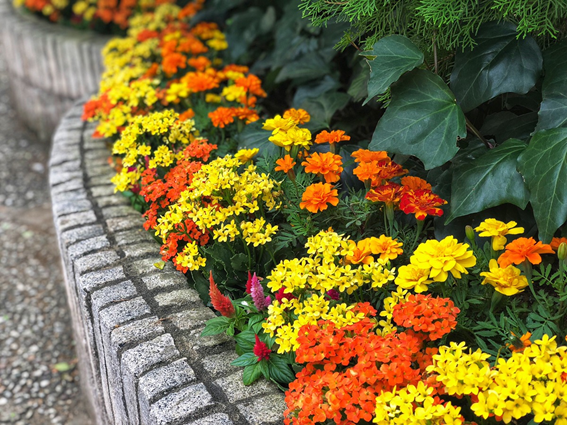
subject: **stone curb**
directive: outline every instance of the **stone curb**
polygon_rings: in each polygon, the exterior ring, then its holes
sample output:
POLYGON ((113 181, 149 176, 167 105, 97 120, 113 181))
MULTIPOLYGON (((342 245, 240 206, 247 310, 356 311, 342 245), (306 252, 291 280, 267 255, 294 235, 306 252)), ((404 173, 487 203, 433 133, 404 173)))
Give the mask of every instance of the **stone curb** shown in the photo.
POLYGON ((101 52, 109 37, 86 31, 81 31, 59 25, 51 24, 36 17, 13 8, 10 0, 0 0, 0 39, 3 46, 10 86, 10 93, 16 110, 21 120, 36 133, 39 139, 44 142, 49 142, 60 119, 76 100, 96 91, 103 71, 103 63, 101 52))
POLYGON ((249 387, 242 384, 242 369, 229 365, 236 358, 233 341, 224 335, 200 338, 205 321, 215 314, 200 301, 197 292, 188 286, 185 276, 168 263, 162 271, 152 265, 160 260, 159 245, 142 227, 142 216, 132 209, 121 195, 115 195, 110 181, 113 171, 105 162, 109 154, 104 141, 90 138, 95 126, 81 122, 83 100, 73 106, 62 120, 54 136, 50 165, 50 183, 55 224, 59 240, 68 299, 73 321, 83 391, 89 401, 98 424, 239 425, 279 424, 283 423, 284 396, 276 386, 266 381, 259 381, 249 387))

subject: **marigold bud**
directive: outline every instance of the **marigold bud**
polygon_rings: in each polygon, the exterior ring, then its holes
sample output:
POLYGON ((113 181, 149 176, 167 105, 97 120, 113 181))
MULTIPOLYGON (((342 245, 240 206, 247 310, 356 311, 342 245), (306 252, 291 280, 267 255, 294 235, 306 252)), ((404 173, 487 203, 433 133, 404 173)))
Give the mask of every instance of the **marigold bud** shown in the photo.
POLYGON ((475 233, 473 228, 469 225, 468 224, 465 228, 465 232, 467 239, 473 243, 474 243, 475 239, 475 233))
POLYGON ((567 244, 564 242, 562 242, 559 246, 557 250, 557 255, 560 261, 564 261, 567 257, 567 244))

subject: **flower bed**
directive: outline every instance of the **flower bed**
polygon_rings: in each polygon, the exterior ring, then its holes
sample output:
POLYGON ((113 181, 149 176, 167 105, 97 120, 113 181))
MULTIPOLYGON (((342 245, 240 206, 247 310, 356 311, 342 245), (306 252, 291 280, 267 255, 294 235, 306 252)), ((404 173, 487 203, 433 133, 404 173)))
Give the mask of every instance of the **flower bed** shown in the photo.
POLYGON ((50 24, 32 16, 27 16, 14 9, 9 0, 1 0, 0 5, 0 18, 2 23, 0 32, 9 79, 10 92, 18 115, 23 122, 38 135, 41 141, 49 142, 58 123, 66 111, 80 98, 97 90, 99 80, 103 71, 101 51, 108 38, 103 36, 50 24))
MULTIPOLYGON (((536 135, 528 147, 522 140, 488 141, 464 114, 464 99, 460 106, 440 74, 434 30, 433 69, 419 48, 402 35, 381 38, 365 56, 371 66, 367 101, 379 94, 385 109, 369 145, 355 136, 360 129, 333 118, 327 103, 341 104, 340 96, 327 96, 302 108, 280 108, 268 115, 257 98, 272 96, 247 66, 224 62, 227 39, 217 23, 190 23, 179 6, 159 6, 154 14, 133 18, 127 38, 112 41, 105 50, 109 67, 97 96, 86 104, 84 118, 99 121, 95 134, 113 138, 114 184, 145 217, 144 227, 163 243, 156 268, 174 267, 184 273, 203 301, 216 309, 218 316, 207 321, 202 337, 227 334, 236 341, 234 366, 244 367, 242 379, 249 386, 262 376, 286 390, 285 423, 473 423, 477 421, 565 421, 567 398, 561 388, 565 384, 567 295, 567 242, 557 231, 564 222, 564 208, 552 200, 564 197, 561 191, 542 201, 533 186, 533 166, 526 155, 549 136, 554 150, 562 151, 563 128, 536 135), (540 236, 552 245, 534 240, 535 226, 527 232, 514 221, 474 215, 454 235, 438 219, 449 209, 452 218, 473 214, 509 200, 500 188, 479 204, 452 192, 452 201, 462 199, 459 208, 443 199, 451 190, 427 180, 447 174, 458 187, 461 170, 476 172, 466 153, 475 145, 477 159, 489 157, 514 186, 523 189, 522 202, 509 201, 522 209, 531 202, 540 236), (390 58, 397 46, 407 49, 409 56, 390 58), (554 219, 539 213, 553 209, 554 219), (397 154, 376 149, 383 145, 397 154)), ((521 45, 534 64, 523 69, 527 83, 534 85, 541 69, 541 49, 535 40, 529 39, 521 45)), ((489 31, 505 32, 508 42, 516 43, 517 30, 508 24, 488 24, 477 31, 479 40, 489 31)), ((559 53, 564 43, 547 51, 547 62, 564 69, 559 53)), ((483 179, 482 191, 490 189, 494 175, 483 179)), ((473 109, 488 99, 471 100, 473 109)), ((431 19, 418 7, 419 19, 431 19)), ((556 68, 544 77, 555 79, 556 68)), ((545 150, 538 161, 551 155, 545 150)), ((562 160, 552 166, 561 169, 562 160)))
POLYGON ((93 126, 81 122, 83 103, 78 103, 66 114, 55 135, 50 163, 50 178, 54 217, 63 260, 68 299, 71 309, 83 391, 90 401, 93 416, 98 424, 176 424, 183 423, 199 425, 260 424, 280 424, 284 408, 283 396, 277 387, 265 381, 246 388, 242 383, 242 370, 229 364, 236 358, 233 341, 223 336, 199 337, 206 320, 214 317, 212 311, 204 306, 195 291, 187 287, 185 277, 168 264, 161 271, 153 265, 161 259, 158 244, 141 228, 143 221, 138 213, 131 209, 123 197, 114 194, 113 187, 109 182, 112 172, 107 163, 108 152, 101 141, 92 139, 93 126))

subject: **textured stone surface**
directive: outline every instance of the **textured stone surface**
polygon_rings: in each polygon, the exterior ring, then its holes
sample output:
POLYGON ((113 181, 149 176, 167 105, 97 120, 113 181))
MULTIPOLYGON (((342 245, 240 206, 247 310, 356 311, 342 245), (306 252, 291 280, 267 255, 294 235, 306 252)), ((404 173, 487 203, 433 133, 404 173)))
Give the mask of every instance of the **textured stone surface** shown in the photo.
POLYGON ((43 142, 49 142, 59 121, 75 100, 97 90, 99 78, 103 70, 101 51, 108 38, 94 33, 67 28, 59 25, 55 26, 32 15, 12 10, 9 0, 1 0, 4 7, 1 14, 0 37, 3 41, 10 84, 11 93, 18 116, 32 129, 43 142))
POLYGON ((160 246, 149 233, 142 230, 143 218, 123 202, 123 198, 114 194, 112 185, 106 184, 102 177, 110 178, 112 171, 105 164, 107 153, 91 140, 92 126, 78 125, 81 104, 77 104, 63 120, 54 138, 55 159, 52 163, 51 176, 56 226, 58 230, 70 307, 77 336, 77 348, 86 391, 99 425, 171 424, 222 425, 276 424, 282 422, 282 397, 275 386, 264 380, 246 388, 242 383, 242 369, 229 365, 236 357, 233 340, 224 334, 206 337, 200 336, 206 321, 216 316, 200 300, 197 292, 189 287, 185 276, 176 270, 169 261, 161 270, 154 265, 161 262, 160 246), (77 152, 87 152, 86 156, 75 159, 77 152), (256 411, 253 405, 257 398, 259 407, 256 411))

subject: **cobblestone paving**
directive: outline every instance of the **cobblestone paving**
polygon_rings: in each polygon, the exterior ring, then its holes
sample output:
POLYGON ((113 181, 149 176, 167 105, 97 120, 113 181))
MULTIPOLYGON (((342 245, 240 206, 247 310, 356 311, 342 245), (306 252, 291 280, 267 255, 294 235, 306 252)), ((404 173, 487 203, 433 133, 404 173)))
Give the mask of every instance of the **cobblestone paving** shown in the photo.
POLYGON ((48 146, 35 141, 33 136, 20 126, 10 105, 1 44, 0 42, 0 423, 31 425, 58 424, 91 425, 79 388, 79 378, 76 371, 72 331, 62 279, 58 249, 53 227, 47 177, 48 146))

